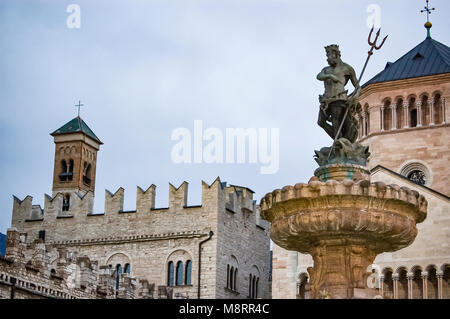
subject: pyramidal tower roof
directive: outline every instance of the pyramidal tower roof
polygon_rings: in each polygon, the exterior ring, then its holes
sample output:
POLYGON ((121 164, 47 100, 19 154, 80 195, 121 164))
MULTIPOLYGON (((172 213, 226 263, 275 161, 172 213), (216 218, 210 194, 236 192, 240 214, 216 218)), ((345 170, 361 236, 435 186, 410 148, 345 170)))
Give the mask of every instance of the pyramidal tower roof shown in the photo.
POLYGON ((81 118, 81 117, 77 116, 77 117, 73 119, 49 135, 53 136, 58 135, 76 133, 80 133, 80 132, 88 136, 96 141, 101 144, 103 144, 100 140, 95 134, 81 118))
POLYGON ((371 84, 419 77, 450 73, 450 48, 447 46, 429 37, 404 55, 395 62, 394 63, 388 62, 385 69, 363 85, 365 87, 371 84))

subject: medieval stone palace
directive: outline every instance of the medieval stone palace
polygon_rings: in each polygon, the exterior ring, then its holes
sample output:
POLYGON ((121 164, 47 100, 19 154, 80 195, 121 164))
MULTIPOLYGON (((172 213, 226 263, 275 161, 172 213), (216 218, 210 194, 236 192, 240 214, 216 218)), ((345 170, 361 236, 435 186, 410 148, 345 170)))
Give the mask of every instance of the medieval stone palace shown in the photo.
POLYGON ((202 204, 197 206, 187 206, 188 183, 184 182, 177 188, 170 185, 168 208, 155 208, 156 186, 152 185, 146 189, 137 188, 136 211, 123 211, 124 189, 120 188, 114 193, 105 191, 105 208, 103 214, 93 214, 93 209, 96 175, 97 153, 102 143, 99 139, 80 117, 76 117, 51 134, 54 138, 55 152, 52 196, 46 195, 44 207, 33 204, 31 195, 21 199, 14 197, 12 224, 7 234, 7 248, 5 258, 0 258, 0 298, 10 298, 13 291, 16 298, 242 298, 270 298, 269 278, 270 256, 269 224, 259 218, 259 209, 253 198, 253 191, 245 187, 229 185, 218 178, 210 185, 202 182, 202 204))

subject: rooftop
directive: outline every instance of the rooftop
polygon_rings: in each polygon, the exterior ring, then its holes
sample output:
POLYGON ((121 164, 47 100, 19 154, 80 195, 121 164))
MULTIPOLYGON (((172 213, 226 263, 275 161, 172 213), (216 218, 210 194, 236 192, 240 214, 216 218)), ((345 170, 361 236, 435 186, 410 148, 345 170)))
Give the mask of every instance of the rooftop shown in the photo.
POLYGON ((363 85, 363 88, 371 84, 419 77, 450 73, 450 48, 447 46, 429 37, 404 55, 395 62, 394 63, 388 62, 384 70, 363 85))
POLYGON ((95 134, 81 118, 81 117, 77 116, 77 117, 73 119, 49 135, 55 136, 56 135, 78 133, 80 132, 88 136, 96 141, 101 144, 103 144, 100 140, 95 134))

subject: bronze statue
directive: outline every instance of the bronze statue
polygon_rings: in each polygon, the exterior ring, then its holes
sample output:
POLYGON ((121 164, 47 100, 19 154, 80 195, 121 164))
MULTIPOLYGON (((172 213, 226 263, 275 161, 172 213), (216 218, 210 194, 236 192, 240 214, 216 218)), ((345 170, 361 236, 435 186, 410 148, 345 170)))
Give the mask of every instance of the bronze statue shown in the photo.
POLYGON ((374 29, 373 27, 369 33, 368 42, 371 48, 360 76, 361 77, 357 78, 354 69, 349 65, 342 61, 339 46, 334 44, 326 47, 327 59, 329 66, 324 68, 317 76, 317 79, 324 82, 325 90, 324 94, 319 96, 320 107, 318 121, 318 125, 324 129, 329 136, 333 139, 333 143, 331 147, 324 147, 319 151, 315 151, 315 160, 321 166, 325 166, 331 164, 342 163, 366 166, 367 160, 370 155, 368 147, 356 142, 358 135, 358 121, 355 116, 361 109, 358 99, 361 91, 360 82, 371 56, 373 55, 374 50, 378 50, 382 47, 386 40, 387 36, 382 40, 381 44, 377 45, 377 41, 380 35, 381 29, 379 29, 373 42, 371 39, 374 29), (349 80, 355 88, 353 93, 348 96, 348 90, 344 90, 349 80))
POLYGON ((341 54, 338 45, 330 45, 326 47, 327 59, 329 66, 324 68, 317 76, 317 79, 324 82, 325 90, 324 94, 319 96, 320 108, 318 120, 318 125, 321 126, 332 139, 344 137, 354 144, 358 136, 358 125, 357 120, 353 117, 358 110, 358 98, 361 90, 354 69, 349 65, 345 63, 341 60, 341 54), (355 88, 355 90, 352 94, 348 95, 348 90, 344 90, 349 79, 355 88), (338 136, 338 130, 343 119, 345 121, 338 136), (350 116, 344 117, 347 108, 349 108, 350 116))

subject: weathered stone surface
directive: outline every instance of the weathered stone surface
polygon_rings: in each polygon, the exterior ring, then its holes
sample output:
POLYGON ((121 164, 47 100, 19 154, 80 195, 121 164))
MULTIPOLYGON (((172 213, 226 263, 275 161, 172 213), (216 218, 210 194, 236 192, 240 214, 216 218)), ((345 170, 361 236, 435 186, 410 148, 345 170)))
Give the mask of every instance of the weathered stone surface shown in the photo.
POLYGON ((74 194, 70 210, 66 212, 62 211, 61 195, 57 195, 53 198, 47 197, 45 206, 38 218, 32 217, 32 197, 27 197, 22 201, 14 198, 13 219, 12 225, 27 234, 27 242, 30 243, 38 237, 40 231, 45 230, 46 242, 87 256, 99 262, 99 266, 131 263, 132 274, 138 281, 144 279, 156 286, 167 286, 167 265, 169 261, 192 261, 191 285, 173 287, 173 294, 196 298, 198 289, 197 278, 198 271, 199 243, 205 239, 211 229, 214 233, 213 238, 202 246, 201 298, 248 298, 249 274, 256 275, 253 270, 257 268, 259 275, 259 297, 270 297, 269 267, 270 253, 269 224, 259 218, 259 206, 254 203, 252 192, 244 187, 232 186, 224 187, 218 178, 212 185, 202 182, 202 204, 195 206, 187 206, 188 184, 184 183, 178 188, 170 186, 168 208, 155 208, 156 187, 153 185, 145 191, 138 187, 137 196, 136 211, 123 212, 124 189, 120 188, 114 193, 105 191, 105 212, 101 215, 93 215, 89 209, 94 199, 92 194, 88 193, 81 197, 74 194), (238 281, 237 292, 227 291, 227 266, 233 257, 238 261, 238 281), (183 252, 187 258, 178 258, 177 252, 183 252))
POLYGON ((404 187, 377 182, 373 183, 366 179, 354 180, 347 179, 339 181, 330 179, 325 183, 314 177, 306 184, 298 184, 294 186, 287 186, 266 195, 261 201, 262 217, 271 222, 271 238, 278 245, 289 250, 293 250, 313 255, 314 267, 308 269, 311 278, 310 283, 312 298, 322 298, 326 295, 333 298, 354 298, 353 288, 364 289, 368 273, 365 271, 379 253, 398 250, 412 244, 417 234, 416 223, 422 222, 426 218, 427 202, 423 195, 404 187))

